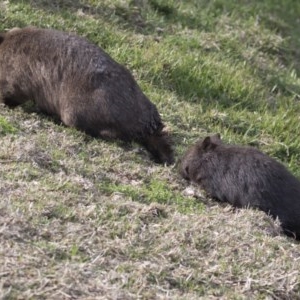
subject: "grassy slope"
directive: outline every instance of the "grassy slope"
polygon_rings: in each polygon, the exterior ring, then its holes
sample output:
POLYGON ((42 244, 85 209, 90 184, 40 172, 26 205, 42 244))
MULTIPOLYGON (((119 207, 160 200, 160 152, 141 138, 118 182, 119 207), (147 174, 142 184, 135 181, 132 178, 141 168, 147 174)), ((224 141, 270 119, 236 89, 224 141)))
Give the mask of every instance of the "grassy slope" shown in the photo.
MULTIPOLYGON (((56 124, 49 118, 36 112, 30 105, 12 110, 0 107, 0 297, 7 299, 41 298, 65 299, 71 298, 100 299, 185 299, 214 298, 241 299, 249 297, 263 299, 268 296, 280 299, 297 298, 300 293, 299 259, 300 245, 280 234, 279 226, 262 213, 249 210, 236 211, 205 198, 199 190, 180 179, 174 167, 165 167, 154 164, 137 145, 124 145, 92 139, 79 132, 56 124)), ((92 0, 72 1, 13 0, 0 2, 0 30, 28 24, 77 32, 100 45, 118 61, 124 64, 130 69, 145 92, 158 107, 168 127, 173 133, 178 158, 188 145, 208 133, 220 132, 226 141, 254 145, 285 163, 296 176, 300 177, 299 97, 300 47, 300 4, 293 0, 240 1, 226 0, 206 1, 202 0, 180 1, 171 0, 99 1, 92 0)))

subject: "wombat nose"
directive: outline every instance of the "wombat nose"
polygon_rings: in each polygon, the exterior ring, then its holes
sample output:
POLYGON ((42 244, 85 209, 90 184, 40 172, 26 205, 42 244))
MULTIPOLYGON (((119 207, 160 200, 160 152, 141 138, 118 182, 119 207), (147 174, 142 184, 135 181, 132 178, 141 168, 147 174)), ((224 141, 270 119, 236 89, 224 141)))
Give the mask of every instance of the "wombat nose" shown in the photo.
POLYGON ((181 168, 181 172, 180 172, 181 174, 184 179, 188 180, 190 179, 189 174, 189 166, 184 166, 181 168))

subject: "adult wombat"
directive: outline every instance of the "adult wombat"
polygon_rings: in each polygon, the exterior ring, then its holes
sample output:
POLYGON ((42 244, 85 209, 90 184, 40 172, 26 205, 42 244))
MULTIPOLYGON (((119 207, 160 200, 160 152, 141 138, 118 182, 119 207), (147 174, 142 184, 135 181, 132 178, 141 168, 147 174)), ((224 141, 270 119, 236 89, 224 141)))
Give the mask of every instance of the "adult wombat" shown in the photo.
POLYGON ((281 222, 282 228, 287 235, 300 239, 300 181, 295 177, 280 163, 254 148, 223 144, 219 135, 213 135, 205 138, 197 143, 188 150, 181 162, 181 173, 184 178, 189 179, 197 183, 212 197, 222 201, 228 202, 236 207, 250 207, 257 208, 269 214, 274 218, 278 217, 281 222))
POLYGON ((158 162, 169 164, 173 162, 173 153, 167 133, 162 130, 164 126, 156 108, 143 93, 128 70, 116 62, 99 47, 76 35, 58 31, 31 27, 20 29, 16 28, 0 35, 0 101, 11 106, 15 106, 30 100, 34 100, 40 110, 49 114, 57 115, 65 125, 77 128, 91 135, 106 138, 117 138, 126 141, 136 141, 145 146, 158 162))

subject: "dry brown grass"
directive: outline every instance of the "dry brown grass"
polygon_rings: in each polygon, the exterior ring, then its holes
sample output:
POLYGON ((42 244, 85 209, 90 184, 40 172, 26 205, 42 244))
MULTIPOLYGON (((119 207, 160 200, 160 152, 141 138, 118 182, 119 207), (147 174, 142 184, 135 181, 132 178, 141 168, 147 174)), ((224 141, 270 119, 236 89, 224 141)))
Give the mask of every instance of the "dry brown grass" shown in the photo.
POLYGON ((178 212, 176 204, 145 203, 144 199, 118 191, 106 191, 102 189, 104 183, 128 183, 134 186, 143 186, 143 178, 157 177, 174 183, 169 188, 177 189, 177 193, 186 198, 204 199, 200 190, 183 182, 172 169, 156 165, 149 160, 145 152, 140 153, 134 145, 125 149, 118 145, 88 138, 83 134, 55 124, 43 116, 25 113, 22 109, 11 110, 1 107, 1 115, 18 130, 18 134, 8 134, 1 136, 0 156, 1 175, 0 188, 0 298, 8 299, 198 299, 202 297, 206 299, 240 299, 255 298, 296 299, 299 294, 300 245, 281 234, 279 225, 261 212, 250 210, 233 210, 228 206, 206 199, 204 209, 182 213, 178 212))

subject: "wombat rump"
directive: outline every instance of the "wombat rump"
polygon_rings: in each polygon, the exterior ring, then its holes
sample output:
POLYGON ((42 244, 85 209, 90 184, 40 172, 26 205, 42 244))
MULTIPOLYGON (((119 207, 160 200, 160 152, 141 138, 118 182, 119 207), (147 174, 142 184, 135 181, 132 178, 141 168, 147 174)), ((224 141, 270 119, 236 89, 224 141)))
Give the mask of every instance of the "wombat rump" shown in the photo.
POLYGON ((58 116, 65 125, 77 128, 91 135, 106 138, 120 139, 127 142, 135 141, 143 145, 153 156, 159 162, 169 164, 173 162, 173 153, 170 140, 167 133, 163 129, 164 125, 156 108, 143 93, 130 73, 126 68, 116 62, 99 47, 76 35, 54 30, 41 29, 33 27, 27 27, 22 29, 16 28, 0 35, 0 102, 13 106, 21 104, 29 100, 33 100, 41 111, 58 116))
POLYGON ((274 218, 278 217, 285 233, 290 236, 300 239, 300 181, 295 177, 280 163, 254 148, 223 144, 219 135, 207 136, 204 140, 197 143, 188 150, 181 162, 181 173, 183 177, 197 183, 212 197, 220 201, 228 202, 236 207, 250 207, 257 208, 269 214, 274 218))

